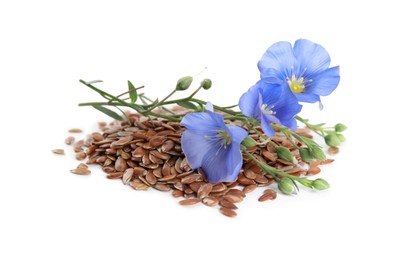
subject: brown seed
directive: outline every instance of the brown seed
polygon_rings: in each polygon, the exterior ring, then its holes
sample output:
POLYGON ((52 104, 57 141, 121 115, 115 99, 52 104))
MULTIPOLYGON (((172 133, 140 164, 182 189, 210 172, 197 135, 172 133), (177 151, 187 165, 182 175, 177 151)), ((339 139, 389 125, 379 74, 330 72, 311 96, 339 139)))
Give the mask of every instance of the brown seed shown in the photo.
POLYGON ((78 152, 82 151, 82 148, 84 144, 84 140, 79 140, 79 141, 75 143, 73 147, 74 151, 78 153, 78 152))
POLYGON ((179 200, 179 204, 185 206, 189 205, 193 205, 198 203, 201 201, 198 199, 185 199, 180 201, 179 200))
POLYGON ((111 143, 110 146, 112 148, 120 146, 122 146, 126 145, 132 141, 134 137, 131 135, 122 137, 117 141, 111 143))
POLYGON ((245 192, 238 189, 230 189, 229 191, 228 189, 227 195, 232 195, 239 196, 243 198, 247 197, 246 196, 245 192))
POLYGON ((156 150, 153 150, 149 153, 156 157, 163 160, 169 160, 171 156, 169 154, 163 153, 160 152, 156 150))
POLYGON ((167 152, 173 149, 174 147, 174 142, 170 140, 166 140, 166 142, 164 142, 161 148, 162 153, 163 152, 167 152))
POLYGON ((53 149, 52 152, 59 155, 64 155, 65 154, 64 149, 53 149))
POLYGON ((265 190, 263 195, 259 197, 258 201, 263 202, 263 201, 272 200, 276 199, 277 195, 276 191, 271 189, 266 189, 268 190, 265 190))
POLYGON ((88 169, 88 165, 84 164, 85 163, 81 163, 76 167, 79 168, 84 168, 88 169))
POLYGON ((187 184, 191 183, 196 182, 196 181, 201 179, 201 175, 199 174, 191 174, 187 176, 182 179, 181 181, 183 184, 187 184))
POLYGON ((142 182, 138 179, 134 179, 133 181, 129 183, 132 188, 136 190, 146 190, 150 187, 149 186, 142 182))
POLYGON ((268 180, 265 176, 261 175, 257 175, 255 179, 255 183, 256 182, 259 184, 264 184, 268 183, 268 180))
POLYGON ((327 159, 323 161, 321 161, 321 165, 329 164, 333 162, 334 161, 336 160, 333 159, 327 159))
POLYGON ((310 168, 309 168, 306 175, 308 176, 315 175, 319 173, 320 173, 321 169, 318 167, 312 167, 310 168))
POLYGON ((68 132, 73 133, 80 133, 83 131, 81 129, 77 128, 71 128, 73 129, 69 129, 68 132))
POLYGON ((255 183, 254 180, 252 180, 248 178, 243 175, 239 175, 238 178, 238 182, 242 185, 250 185, 255 183))
POLYGON ((248 185, 243 188, 243 190, 245 193, 249 193, 253 191, 257 188, 257 185, 255 184, 250 184, 252 185, 248 185))
POLYGON ((152 154, 152 151, 149 155, 149 159, 152 163, 157 164, 163 164, 163 160, 159 158, 152 154))
POLYGON ((75 158, 78 160, 82 160, 86 158, 87 156, 87 154, 83 151, 79 151, 81 152, 76 153, 75 158))
POLYGON ((179 181, 175 183, 174 184, 174 188, 178 189, 179 190, 183 191, 187 188, 185 184, 184 184, 179 181))
POLYGON ((172 180, 176 178, 177 175, 171 174, 173 175, 170 175, 157 179, 162 182, 167 182, 172 180))
POLYGON ((236 195, 232 194, 232 195, 225 194, 227 195, 225 195, 222 197, 223 199, 228 201, 232 203, 238 203, 242 201, 243 201, 243 197, 236 195))
POLYGON ((169 186, 158 182, 158 184, 157 182, 154 186, 154 188, 160 191, 169 191, 170 189, 170 187, 169 186))
POLYGON ((234 203, 227 200, 225 199, 227 198, 222 198, 219 202, 219 204, 223 207, 231 209, 236 209, 238 208, 234 203))
POLYGON ((66 138, 64 142, 66 143, 64 144, 71 145, 73 142, 74 144, 75 138, 73 136, 70 136, 66 138))
POLYGON ((217 198, 213 197, 206 197, 202 199, 202 203, 207 206, 213 207, 219 204, 219 200, 217 198))
POLYGON ((245 176, 250 179, 254 179, 256 178, 256 174, 251 170, 248 169, 244 171, 244 176, 245 176))
POLYGON ((277 157, 272 153, 267 150, 263 149, 265 150, 262 150, 262 154, 264 158, 270 161, 275 162, 277 159, 277 157))
POLYGON ((98 142, 104 140, 104 139, 103 135, 97 132, 93 132, 95 133, 92 133, 92 137, 94 141, 98 142))
POLYGON ((105 176, 109 179, 118 179, 122 178, 122 177, 124 173, 122 172, 113 172, 108 174, 105 176))
POLYGON ((71 172, 78 175, 87 175, 91 173, 91 171, 89 169, 85 168, 77 168, 70 171, 71 172))
POLYGON ((125 185, 129 183, 132 179, 134 172, 135 171, 131 168, 129 168, 125 170, 123 175, 122 178, 123 184, 125 184, 125 185))
POLYGON ((144 133, 139 132, 135 132, 134 131, 133 136, 135 139, 140 139, 147 140, 147 135, 144 133))
POLYGON ((176 198, 181 197, 184 195, 183 191, 179 190, 175 190, 172 192, 172 196, 176 198))
POLYGON ((127 168, 126 159, 125 161, 122 157, 118 157, 115 163, 115 167, 116 171, 120 171, 124 172, 127 168))
POLYGON ((165 136, 153 136, 149 141, 150 145, 155 148, 160 146, 166 141, 167 137, 165 136))
POLYGON ((132 170, 134 170, 133 174, 136 176, 144 176, 147 172, 148 171, 141 167, 136 167, 132 170))
POLYGON ((339 147, 329 147, 328 150, 328 154, 333 155, 335 155, 339 153, 339 147))
POLYGON ((162 175, 166 177, 167 176, 171 175, 171 166, 167 163, 165 163, 162 168, 162 175))
POLYGON ((132 153, 132 157, 135 158, 142 158, 145 153, 146 155, 146 151, 145 149, 141 147, 137 147, 132 153))
POLYGON ((147 172, 147 174, 145 176, 146 179, 149 184, 154 185, 157 183, 157 179, 153 173, 151 172, 147 172))
POLYGON ((207 197, 212 190, 213 186, 211 183, 205 183, 201 185, 198 190, 197 196, 199 199, 203 199, 203 198, 207 197))
POLYGON ((210 191, 215 193, 218 192, 222 192, 226 191, 227 187, 222 183, 216 183, 218 184, 214 184, 212 190, 210 191))
POLYGON ((219 209, 222 214, 228 217, 233 217, 237 216, 237 213, 233 210, 228 208, 222 207, 219 209))

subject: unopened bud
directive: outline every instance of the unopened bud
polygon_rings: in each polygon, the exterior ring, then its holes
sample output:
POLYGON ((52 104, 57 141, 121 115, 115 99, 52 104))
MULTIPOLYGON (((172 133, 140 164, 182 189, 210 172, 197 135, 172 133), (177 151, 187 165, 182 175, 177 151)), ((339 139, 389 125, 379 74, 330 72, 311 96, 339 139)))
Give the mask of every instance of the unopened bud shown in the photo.
POLYGON ((322 161, 326 160, 326 156, 324 152, 323 152, 321 148, 317 147, 313 147, 315 148, 312 148, 311 153, 314 158, 322 161))
POLYGON ((247 136, 242 142, 241 144, 245 146, 246 147, 252 147, 256 146, 256 141, 252 138, 249 136, 247 136))
POLYGON ((324 190, 329 188, 330 187, 329 183, 325 180, 321 178, 317 178, 319 179, 314 180, 312 184, 315 189, 320 190, 324 190))
POLYGON ((337 136, 338 138, 341 142, 345 142, 346 140, 346 139, 343 134, 339 134, 338 132, 337 136))
POLYGON ((343 124, 339 123, 335 125, 335 131, 338 132, 342 132, 346 130, 348 128, 343 124))
POLYGON ((210 89, 212 85, 212 81, 209 79, 204 79, 201 83, 201 87, 206 90, 210 89))
POLYGON ((180 78, 177 82, 176 86, 176 90, 179 91, 185 90, 189 88, 193 80, 193 77, 190 76, 187 76, 180 78))
POLYGON ((335 133, 331 133, 325 136, 325 141, 327 145, 332 147, 336 147, 340 145, 340 141, 338 137, 335 133))
POLYGON ((302 148, 299 150, 300 154, 300 155, 303 161, 308 162, 314 162, 316 160, 314 156, 313 156, 308 148, 302 148))
POLYGON ((285 194, 289 194, 293 193, 294 189, 295 189, 293 181, 288 177, 283 177, 278 184, 278 186, 279 190, 285 194))
MULTIPOLYGON (((295 163, 295 159, 296 160, 294 156, 291 152, 287 147, 279 146, 275 148, 277 149, 276 150, 278 157, 282 159, 290 162, 295 163)), ((296 162, 297 164, 297 161, 296 162)))

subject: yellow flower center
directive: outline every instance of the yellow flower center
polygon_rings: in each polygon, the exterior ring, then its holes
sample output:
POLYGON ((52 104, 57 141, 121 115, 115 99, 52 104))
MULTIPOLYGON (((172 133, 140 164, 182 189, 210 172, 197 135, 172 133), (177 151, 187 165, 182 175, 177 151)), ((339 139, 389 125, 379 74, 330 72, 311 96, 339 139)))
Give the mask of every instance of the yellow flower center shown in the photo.
POLYGON ((299 93, 303 92, 305 88, 304 83, 304 78, 302 77, 298 78, 297 79, 295 75, 292 75, 292 77, 287 79, 287 82, 292 92, 299 93))
POLYGON ((217 131, 217 133, 216 137, 221 140, 221 145, 226 149, 228 145, 232 144, 231 143, 231 139, 229 135, 226 131, 220 130, 221 131, 217 131))

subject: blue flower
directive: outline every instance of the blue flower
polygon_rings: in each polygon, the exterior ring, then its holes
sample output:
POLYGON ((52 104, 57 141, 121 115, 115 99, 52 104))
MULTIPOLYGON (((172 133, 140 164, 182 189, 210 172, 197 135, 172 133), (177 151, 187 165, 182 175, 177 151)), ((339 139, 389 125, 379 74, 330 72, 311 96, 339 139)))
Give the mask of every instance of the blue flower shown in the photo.
POLYGON ((236 180, 242 165, 242 154, 240 148, 240 144, 248 134, 245 130, 237 126, 233 126, 227 127, 224 122, 222 115, 213 112, 213 107, 211 103, 207 103, 207 112, 202 112, 187 114, 180 123, 188 129, 182 135, 182 149, 186 157, 188 162, 192 169, 202 168, 207 176, 209 182, 232 182, 236 180))
POLYGON ((270 123, 274 123, 281 124, 288 127, 293 130, 298 126, 294 117, 297 113, 299 113, 302 107, 298 102, 297 98, 291 92, 288 87, 284 86, 285 83, 273 83, 269 81, 261 80, 240 97, 239 105, 241 112, 248 117, 252 117, 258 121, 260 121, 262 129, 267 136, 274 136, 275 132, 270 125, 270 123))
POLYGON ((299 101, 311 103, 320 102, 320 96, 326 96, 332 93, 338 85, 340 80, 339 71, 339 66, 329 68, 330 62, 330 57, 326 50, 320 45, 304 39, 300 39, 295 42, 293 49, 290 42, 279 42, 272 45, 265 53, 258 63, 258 67, 261 73, 261 78, 276 78, 287 84, 299 101))

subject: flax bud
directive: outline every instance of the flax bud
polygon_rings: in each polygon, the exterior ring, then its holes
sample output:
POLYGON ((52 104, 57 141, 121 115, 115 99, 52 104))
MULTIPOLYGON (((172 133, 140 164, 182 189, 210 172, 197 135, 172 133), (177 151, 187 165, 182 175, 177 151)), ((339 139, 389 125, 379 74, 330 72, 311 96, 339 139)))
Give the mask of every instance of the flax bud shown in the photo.
POLYGON ((187 76, 180 78, 177 82, 176 86, 176 90, 179 91, 185 90, 189 88, 193 80, 193 77, 190 76, 187 76))
POLYGON ((329 183, 325 180, 321 178, 317 178, 319 179, 314 180, 312 184, 315 189, 320 190, 324 190, 329 188, 330 187, 329 183))
POLYGON ((201 87, 206 90, 210 89, 212 85, 212 81, 209 79, 204 79, 201 83, 201 87))

